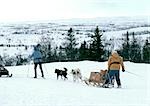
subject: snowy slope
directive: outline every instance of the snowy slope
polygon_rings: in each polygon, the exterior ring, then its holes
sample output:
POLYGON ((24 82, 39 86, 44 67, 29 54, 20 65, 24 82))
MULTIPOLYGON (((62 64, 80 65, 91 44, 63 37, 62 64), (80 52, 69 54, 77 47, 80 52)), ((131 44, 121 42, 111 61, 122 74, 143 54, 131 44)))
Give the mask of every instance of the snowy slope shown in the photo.
POLYGON ((126 73, 120 72, 121 77, 122 87, 121 89, 117 89, 115 84, 115 88, 110 89, 104 88, 99 88, 85 85, 83 82, 73 82, 72 77, 70 74, 70 70, 74 68, 80 68, 83 76, 88 78, 91 71, 98 71, 101 69, 107 69, 107 62, 80 61, 81 62, 57 62, 45 64, 43 66, 44 71, 46 79, 43 79, 39 76, 41 75, 39 71, 38 75, 38 79, 33 79, 33 65, 20 66, 10 67, 5 67, 13 74, 13 78, 7 78, 6 79, 4 75, 0 80, 0 106, 149 106, 150 104, 150 85, 150 79, 149 77, 150 73, 148 69, 150 69, 150 64, 138 64, 129 62, 125 62, 126 73), (59 68, 61 69, 64 67, 68 68, 68 80, 64 81, 60 79, 56 81, 56 76, 54 72, 55 68, 59 68))
MULTIPOLYGON (((62 45, 65 41, 64 39, 70 27, 72 27, 78 40, 76 41, 80 44, 84 41, 90 42, 90 37, 89 37, 94 31, 97 25, 100 29, 105 31, 103 35, 104 40, 109 42, 112 37, 114 41, 110 42, 110 43, 116 47, 116 48, 121 47, 122 43, 123 43, 122 39, 124 38, 123 34, 126 34, 127 30, 129 33, 136 32, 134 33, 139 33, 134 36, 141 40, 138 42, 145 42, 145 39, 149 38, 150 40, 150 24, 147 16, 143 17, 109 17, 82 19, 78 19, 58 20, 51 21, 33 22, 23 22, 11 24, 0 24, 0 45, 4 45, 5 45, 5 46, 0 46, 0 55, 3 56, 7 54, 11 56, 18 55, 24 55, 24 51, 25 47, 7 47, 6 45, 25 45, 29 46, 30 47, 26 50, 29 54, 33 48, 30 48, 31 45, 35 45, 39 42, 40 42, 43 37, 46 38, 51 38, 52 40, 52 48, 62 45)), ((108 42, 103 42, 106 43, 108 42)))

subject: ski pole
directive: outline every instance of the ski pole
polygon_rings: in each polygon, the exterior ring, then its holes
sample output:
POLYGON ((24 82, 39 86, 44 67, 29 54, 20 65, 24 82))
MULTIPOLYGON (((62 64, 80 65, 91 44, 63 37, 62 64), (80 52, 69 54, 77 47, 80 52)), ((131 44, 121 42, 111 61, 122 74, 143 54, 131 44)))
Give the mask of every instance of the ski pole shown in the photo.
POLYGON ((28 64, 27 75, 28 78, 29 76, 29 72, 30 64, 28 64))
POLYGON ((133 75, 140 77, 142 76, 139 75, 128 71, 124 71, 126 72, 133 75))
POLYGON ((27 73, 27 77, 29 77, 29 73, 31 62, 31 60, 28 65, 27 73))
POLYGON ((45 69, 47 74, 48 74, 48 73, 47 69, 44 63, 43 65, 45 69))

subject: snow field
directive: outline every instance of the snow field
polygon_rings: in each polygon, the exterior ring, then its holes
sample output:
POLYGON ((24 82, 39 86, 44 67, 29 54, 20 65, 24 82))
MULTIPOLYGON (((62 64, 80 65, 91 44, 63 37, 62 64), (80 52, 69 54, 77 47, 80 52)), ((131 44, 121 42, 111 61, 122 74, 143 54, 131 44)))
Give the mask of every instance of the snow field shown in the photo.
POLYGON ((148 70, 150 66, 149 64, 142 64, 127 62, 125 62, 125 66, 126 72, 120 72, 122 87, 121 89, 117 89, 116 83, 114 88, 101 88, 89 86, 80 81, 78 82, 73 82, 72 77, 70 74, 71 69, 80 68, 83 76, 89 78, 90 72, 94 71, 98 71, 101 69, 107 69, 107 62, 80 61, 81 62, 58 62, 43 64, 43 68, 46 79, 40 78, 41 74, 38 69, 38 78, 36 79, 32 78, 34 75, 33 65, 32 64, 24 66, 5 67, 13 74, 13 78, 7 78, 6 79, 4 75, 0 80, 0 105, 3 106, 149 106, 150 102, 149 103, 150 98, 149 94, 149 82, 150 80, 148 76, 150 75, 148 70), (65 81, 60 79, 58 80, 56 79, 56 75, 54 72, 55 68, 63 69, 65 66, 68 70, 68 80, 65 81))

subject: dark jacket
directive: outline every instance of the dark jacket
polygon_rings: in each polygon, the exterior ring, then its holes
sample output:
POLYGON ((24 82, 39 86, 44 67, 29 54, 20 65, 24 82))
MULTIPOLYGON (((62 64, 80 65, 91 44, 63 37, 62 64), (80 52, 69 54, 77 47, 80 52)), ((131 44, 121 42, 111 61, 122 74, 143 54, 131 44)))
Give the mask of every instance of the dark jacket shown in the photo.
POLYGON ((31 56, 32 59, 33 57, 34 63, 41 63, 42 61, 42 55, 38 47, 36 47, 35 46, 34 51, 31 56))

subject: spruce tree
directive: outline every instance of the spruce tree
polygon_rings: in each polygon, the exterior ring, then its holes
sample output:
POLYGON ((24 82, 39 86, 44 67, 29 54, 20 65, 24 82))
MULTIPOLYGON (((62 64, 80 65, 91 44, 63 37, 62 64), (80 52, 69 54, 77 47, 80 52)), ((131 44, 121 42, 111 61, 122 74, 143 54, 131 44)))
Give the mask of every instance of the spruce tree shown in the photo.
POLYGON ((65 50, 67 58, 67 60, 75 60, 77 56, 76 57, 77 53, 76 47, 78 44, 76 41, 76 40, 73 29, 71 28, 70 28, 67 33, 67 35, 65 39, 67 41, 63 44, 65 45, 65 50))
POLYGON ((124 60, 130 60, 130 46, 129 39, 130 41, 129 36, 128 30, 125 38, 124 41, 124 43, 122 45, 121 55, 124 57, 124 60))
POLYGON ((131 61, 136 62, 141 62, 141 47, 134 35, 134 31, 132 37, 133 35, 133 37, 130 47, 130 55, 131 61))
POLYGON ((65 49, 61 46, 59 46, 58 53, 58 59, 59 61, 63 61, 66 60, 65 49))
POLYGON ((82 44, 81 42, 81 47, 79 49, 79 58, 82 60, 88 59, 88 48, 85 40, 82 44))
POLYGON ((103 47, 104 49, 104 47, 102 43, 102 38, 101 38, 103 34, 101 30, 99 30, 98 25, 94 31, 94 35, 91 36, 92 40, 92 43, 90 45, 91 51, 91 55, 93 60, 102 61, 103 59, 103 57, 102 57, 104 53, 103 47))
POLYGON ((148 38, 145 42, 144 46, 143 47, 143 61, 147 63, 150 63, 150 43, 148 42, 148 38))

